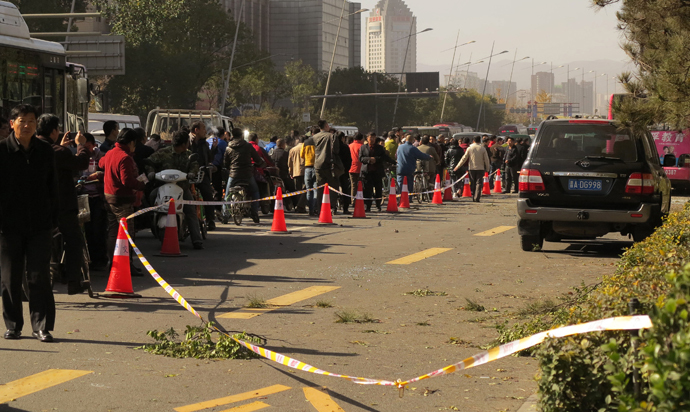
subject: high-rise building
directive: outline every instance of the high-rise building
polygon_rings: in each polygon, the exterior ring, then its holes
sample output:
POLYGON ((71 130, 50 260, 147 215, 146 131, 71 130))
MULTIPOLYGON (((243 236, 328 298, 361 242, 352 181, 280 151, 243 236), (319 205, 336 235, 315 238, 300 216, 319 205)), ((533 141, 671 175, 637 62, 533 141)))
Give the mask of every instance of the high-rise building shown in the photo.
POLYGON ((274 56, 273 60, 280 70, 289 61, 298 59, 311 66, 317 71, 328 71, 333 53, 336 37, 338 38, 333 68, 349 68, 361 65, 361 15, 353 13, 361 9, 361 3, 349 2, 344 3, 339 0, 270 0, 270 53, 274 56), (338 30, 343 4, 345 8, 339 35, 338 30))
POLYGON ((257 46, 263 50, 268 51, 270 44, 270 4, 269 0, 219 0, 219 2, 224 9, 231 13, 234 20, 242 22, 252 33, 257 46), (244 8, 240 16, 242 2, 244 2, 244 8))
POLYGON ((367 71, 389 73, 416 72, 416 36, 410 36, 416 32, 416 20, 412 12, 402 0, 380 0, 367 18, 366 29, 365 67, 367 71))
POLYGON ((554 86, 554 77, 553 73, 549 72, 538 72, 531 76, 531 91, 534 101, 540 93, 544 93, 551 94, 553 90, 554 86))

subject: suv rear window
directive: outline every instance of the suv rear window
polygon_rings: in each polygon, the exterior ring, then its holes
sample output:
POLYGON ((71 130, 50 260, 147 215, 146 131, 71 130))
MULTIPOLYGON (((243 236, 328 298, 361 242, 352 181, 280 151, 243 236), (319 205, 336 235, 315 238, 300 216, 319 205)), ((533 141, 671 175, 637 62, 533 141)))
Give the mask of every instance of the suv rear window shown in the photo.
POLYGON ((538 149, 534 157, 539 158, 564 159, 576 160, 588 157, 601 157, 616 158, 628 163, 638 161, 637 144, 637 137, 628 129, 618 129, 615 125, 607 124, 560 124, 546 124, 540 129, 538 149))

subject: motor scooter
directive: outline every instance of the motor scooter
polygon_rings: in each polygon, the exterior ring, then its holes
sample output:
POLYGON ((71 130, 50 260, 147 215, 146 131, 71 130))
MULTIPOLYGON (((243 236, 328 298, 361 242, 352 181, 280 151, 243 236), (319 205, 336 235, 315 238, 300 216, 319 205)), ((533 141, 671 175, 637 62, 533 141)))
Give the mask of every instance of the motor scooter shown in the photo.
MULTIPOLYGON (((168 203, 172 198, 175 202, 175 208, 178 233, 178 239, 181 243, 190 235, 188 224, 185 218, 183 207, 185 206, 179 203, 183 200, 184 190, 177 183, 187 181, 187 174, 179 170, 171 169, 167 169, 155 174, 155 180, 165 183, 159 187, 153 206, 161 206, 153 212, 153 216, 151 229, 153 234, 162 242, 165 234, 165 229, 167 225, 168 208, 168 203)), ((200 170, 194 181, 190 181, 190 183, 197 183, 203 180, 204 171, 200 170)))

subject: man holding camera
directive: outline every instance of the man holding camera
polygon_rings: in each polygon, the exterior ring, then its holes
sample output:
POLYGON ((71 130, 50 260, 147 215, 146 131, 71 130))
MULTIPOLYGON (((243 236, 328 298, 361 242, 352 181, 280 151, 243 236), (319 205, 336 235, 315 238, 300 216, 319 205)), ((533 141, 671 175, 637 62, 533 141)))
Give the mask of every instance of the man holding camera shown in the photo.
MULTIPOLYGON (((74 180, 74 174, 88 168, 91 154, 85 146, 86 138, 80 132, 75 135, 67 132, 59 143, 60 135, 59 127, 60 119, 52 114, 44 114, 39 117, 36 133, 39 139, 51 145, 55 153, 55 166, 58 185, 58 224, 61 235, 57 237, 57 242, 64 242, 65 260, 64 264, 69 296, 81 293, 87 289, 81 284, 82 277, 83 255, 84 242, 78 218, 79 210, 74 180), (77 154, 73 154, 71 148, 76 144, 77 154)), ((52 265, 58 265, 62 257, 60 244, 54 244, 52 261, 52 265)))

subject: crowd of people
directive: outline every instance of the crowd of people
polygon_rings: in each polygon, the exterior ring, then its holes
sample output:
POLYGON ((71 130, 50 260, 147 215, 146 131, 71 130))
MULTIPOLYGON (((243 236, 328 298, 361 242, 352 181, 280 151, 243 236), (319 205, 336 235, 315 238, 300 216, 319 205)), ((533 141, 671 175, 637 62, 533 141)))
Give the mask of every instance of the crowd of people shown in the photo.
MULTIPOLYGON (((113 258, 120 220, 153 203, 160 183, 154 179, 156 173, 168 169, 181 170, 192 181, 204 200, 220 200, 236 185, 246 185, 250 198, 257 200, 270 195, 268 182, 272 176, 279 177, 287 193, 309 189, 315 189, 286 200, 286 208, 297 214, 319 215, 324 184, 350 197, 330 190, 332 214, 347 214, 361 182, 368 213, 373 206, 382 211, 384 179, 388 174, 400 190, 405 180, 410 185, 417 173, 427 174, 432 189, 436 176, 448 171, 453 181, 460 180, 453 188, 454 196, 461 196, 464 173, 469 175, 474 201, 480 202, 484 173, 501 170, 505 177, 504 192, 517 191, 519 169, 526 157, 529 140, 476 135, 475 140, 405 134, 398 128, 379 136, 374 132, 349 136, 330 127, 327 121, 321 120, 305 134, 293 131, 284 137, 273 136, 263 148, 258 135, 250 134, 246 140, 242 129, 208 131, 205 122, 198 121, 174 134, 170 142, 163 142, 159 136, 147 136, 143 129, 120 128, 116 121, 108 121, 103 124, 104 140, 100 145, 90 133, 60 131, 61 119, 51 114, 40 115, 33 106, 21 105, 12 109, 10 121, 0 119, 0 172, 8 178, 0 180, 0 290, 6 327, 5 339, 19 339, 23 328, 22 297, 28 297, 33 336, 44 342, 51 342, 55 319, 55 304, 52 289, 53 278, 62 276, 69 295, 85 292, 82 274, 83 265, 88 263, 90 270, 109 270, 113 258), (78 195, 89 200, 90 220, 82 227, 79 218, 78 195), (90 262, 84 262, 84 248, 88 246, 90 262)), ((184 209, 194 249, 203 249, 196 206, 185 205, 184 209)), ((207 231, 212 231, 223 207, 204 206, 207 231)), ((150 216, 144 215, 128 221, 130 234, 150 226, 150 216)), ((259 212, 269 213, 259 202, 252 202, 251 217, 257 224, 260 220, 259 212)), ((193 200, 189 182, 179 182, 186 200, 193 200)), ((131 276, 143 276, 130 255, 131 276)))

